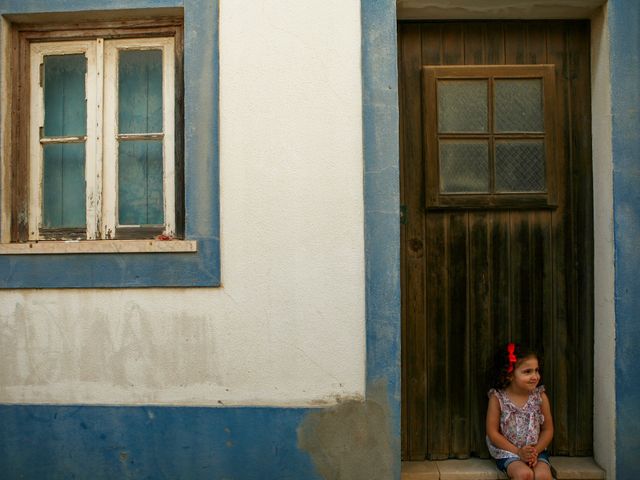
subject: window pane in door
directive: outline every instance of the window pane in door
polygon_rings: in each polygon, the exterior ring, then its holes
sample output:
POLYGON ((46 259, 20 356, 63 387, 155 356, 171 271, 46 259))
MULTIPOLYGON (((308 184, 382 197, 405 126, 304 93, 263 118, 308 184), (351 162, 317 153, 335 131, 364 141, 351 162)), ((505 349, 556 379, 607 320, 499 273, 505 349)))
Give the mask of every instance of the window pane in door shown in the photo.
POLYGON ((85 87, 86 59, 83 54, 71 54, 67 55, 53 55, 44 57, 44 133, 45 137, 60 136, 82 136, 86 134, 86 102, 85 87))
POLYGON ((162 50, 136 50, 126 51, 122 50, 119 55, 118 74, 118 107, 119 133, 159 133, 163 131, 162 124, 162 50))
POLYGON ((477 140, 460 141, 450 140, 441 140, 439 144, 440 188, 443 193, 487 193, 489 189, 488 146, 487 141, 477 140))
POLYGON ((500 132, 540 132, 544 131, 543 114, 542 84, 540 79, 504 79, 495 81, 495 131, 500 132))
POLYGON ((437 86, 438 106, 437 104, 438 130, 442 133, 465 132, 487 132, 488 127, 487 114, 487 80, 459 80, 453 81, 443 80, 438 82, 437 86))
POLYGON ((69 143, 67 144, 50 144, 44 146, 43 184, 42 207, 43 217, 42 221, 43 227, 52 228, 78 228, 86 226, 85 201, 85 143, 69 143))
POLYGON ((144 140, 140 141, 122 141, 119 145, 118 174, 118 225, 162 225, 164 221, 163 198, 163 165, 162 142, 154 140, 144 140))
POLYGON ((496 141, 495 174, 496 192, 545 192, 545 153, 543 140, 527 140, 517 141, 496 141))

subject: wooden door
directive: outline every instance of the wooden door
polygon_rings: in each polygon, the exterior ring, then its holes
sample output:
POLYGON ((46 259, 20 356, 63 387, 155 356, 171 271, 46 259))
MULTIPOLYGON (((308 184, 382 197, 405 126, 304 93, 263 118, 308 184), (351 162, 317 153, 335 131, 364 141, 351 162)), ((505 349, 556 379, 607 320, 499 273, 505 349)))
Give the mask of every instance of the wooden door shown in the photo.
POLYGON ((403 355, 402 450, 404 459, 487 457, 484 426, 488 387, 486 375, 494 349, 508 341, 524 342, 544 351, 543 381, 551 399, 556 429, 551 453, 558 455, 589 455, 592 451, 593 341, 593 263, 589 23, 581 21, 550 21, 540 22, 496 21, 488 22, 404 22, 399 24, 401 139, 403 355), (546 169, 553 169, 554 199, 545 203, 489 204, 462 202, 435 206, 429 203, 429 185, 438 187, 431 176, 434 145, 427 125, 433 104, 429 105, 422 72, 430 65, 551 65, 554 73, 554 103, 544 107, 553 109, 556 154, 546 169))

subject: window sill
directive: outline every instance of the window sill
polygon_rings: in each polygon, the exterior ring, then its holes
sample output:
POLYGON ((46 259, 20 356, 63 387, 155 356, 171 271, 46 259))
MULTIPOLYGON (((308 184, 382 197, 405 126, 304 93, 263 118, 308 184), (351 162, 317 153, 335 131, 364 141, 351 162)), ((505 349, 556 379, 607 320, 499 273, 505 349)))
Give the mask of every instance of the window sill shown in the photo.
POLYGON ((22 243, 0 244, 0 255, 61 254, 104 254, 112 253, 116 254, 131 253, 172 253, 197 252, 197 242, 193 240, 87 240, 83 241, 45 241, 22 243))

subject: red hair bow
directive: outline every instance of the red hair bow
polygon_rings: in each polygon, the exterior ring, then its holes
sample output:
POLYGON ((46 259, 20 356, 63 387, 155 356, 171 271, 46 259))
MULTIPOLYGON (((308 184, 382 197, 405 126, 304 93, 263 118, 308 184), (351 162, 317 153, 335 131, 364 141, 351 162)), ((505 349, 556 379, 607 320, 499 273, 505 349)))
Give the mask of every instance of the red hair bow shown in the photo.
POLYGON ((514 353, 515 351, 515 345, 514 343, 510 343, 507 345, 507 349, 509 354, 508 358, 509 362, 508 373, 511 373, 514 369, 514 367, 515 363, 516 365, 517 359, 514 353))

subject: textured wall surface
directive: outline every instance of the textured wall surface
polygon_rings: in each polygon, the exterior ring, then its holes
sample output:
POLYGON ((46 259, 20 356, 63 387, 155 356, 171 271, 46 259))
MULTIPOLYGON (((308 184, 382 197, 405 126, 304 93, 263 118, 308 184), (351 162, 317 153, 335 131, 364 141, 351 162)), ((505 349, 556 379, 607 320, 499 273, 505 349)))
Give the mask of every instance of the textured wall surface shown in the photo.
MULTIPOLYGON (((358 0, 326 2, 222 2, 220 6, 220 120, 200 105, 218 101, 209 89, 218 68, 213 34, 217 13, 208 0, 185 1, 185 67, 187 82, 197 82, 186 108, 193 131, 186 132, 187 168, 209 157, 212 138, 220 137, 221 287, 197 289, 21 290, 0 292, 0 401, 27 403, 214 405, 311 405, 333 403, 339 398, 362 398, 365 384, 365 310, 362 112, 359 4, 358 0)), ((81 9, 77 2, 3 2, 4 12, 81 9)), ((201 198, 187 198, 205 221, 190 228, 195 238, 212 228, 206 224, 216 203, 209 193, 201 198)), ((157 261, 156 276, 179 274, 180 263, 167 270, 157 261)), ((159 6, 154 2, 138 1, 130 7, 159 6)), ((102 2, 82 2, 82 8, 99 8, 102 2)), ((118 263, 126 263, 133 257, 118 255, 118 263)), ((72 270, 87 257, 82 257, 67 267, 72 270)), ((203 172, 196 181, 205 182, 211 177, 203 172)), ((211 192, 204 184, 197 190, 211 192)))

